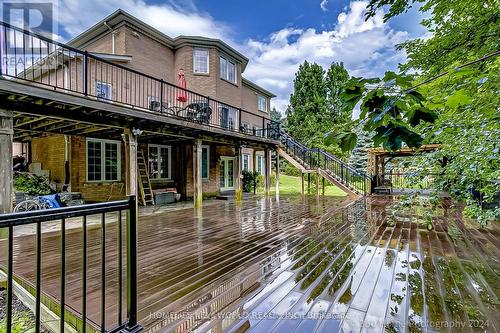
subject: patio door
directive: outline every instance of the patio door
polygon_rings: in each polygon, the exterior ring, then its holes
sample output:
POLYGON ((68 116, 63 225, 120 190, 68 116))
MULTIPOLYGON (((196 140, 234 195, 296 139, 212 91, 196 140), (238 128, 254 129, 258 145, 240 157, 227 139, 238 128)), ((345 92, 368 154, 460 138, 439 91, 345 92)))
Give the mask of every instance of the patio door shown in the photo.
POLYGON ((235 163, 236 157, 221 157, 220 166, 220 190, 222 191, 235 190, 235 178, 234 180, 235 163))

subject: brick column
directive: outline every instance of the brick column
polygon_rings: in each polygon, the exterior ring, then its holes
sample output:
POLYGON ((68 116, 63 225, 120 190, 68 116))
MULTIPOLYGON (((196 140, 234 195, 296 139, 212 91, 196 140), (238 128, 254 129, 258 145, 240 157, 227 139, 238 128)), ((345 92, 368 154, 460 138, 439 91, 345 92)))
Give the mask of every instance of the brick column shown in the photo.
POLYGON ((12 157, 13 151, 13 114, 11 111, 1 110, 0 108, 0 184, 2 184, 0 187, 0 213, 8 213, 12 211, 12 195, 13 173, 13 161, 12 157))

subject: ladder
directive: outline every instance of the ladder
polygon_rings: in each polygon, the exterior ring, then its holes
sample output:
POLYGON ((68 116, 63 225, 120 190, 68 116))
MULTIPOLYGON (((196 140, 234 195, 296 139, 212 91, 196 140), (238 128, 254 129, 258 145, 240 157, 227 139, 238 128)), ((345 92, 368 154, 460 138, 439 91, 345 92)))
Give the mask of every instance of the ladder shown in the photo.
POLYGON ((150 205, 154 205, 154 199, 150 181, 147 166, 142 150, 139 149, 137 153, 137 166, 139 190, 140 197, 139 198, 140 202, 143 206, 150 205))

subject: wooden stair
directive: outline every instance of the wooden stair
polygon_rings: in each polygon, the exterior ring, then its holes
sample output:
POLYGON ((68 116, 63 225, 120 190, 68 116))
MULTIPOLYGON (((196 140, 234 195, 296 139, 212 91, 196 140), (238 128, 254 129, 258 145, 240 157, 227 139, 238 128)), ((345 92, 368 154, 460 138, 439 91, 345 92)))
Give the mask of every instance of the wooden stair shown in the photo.
POLYGON ((137 166, 139 190, 139 201, 143 206, 150 205, 154 205, 154 198, 149 176, 148 169, 142 150, 139 149, 137 153, 137 166))

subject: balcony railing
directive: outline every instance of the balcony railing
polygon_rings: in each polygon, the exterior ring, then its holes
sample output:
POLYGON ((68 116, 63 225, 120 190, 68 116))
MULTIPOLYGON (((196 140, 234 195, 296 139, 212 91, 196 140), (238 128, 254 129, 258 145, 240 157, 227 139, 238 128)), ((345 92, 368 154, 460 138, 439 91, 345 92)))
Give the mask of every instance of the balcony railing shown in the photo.
POLYGON ((178 86, 119 64, 103 59, 102 55, 80 50, 37 34, 16 27, 4 22, 0 22, 0 76, 26 81, 54 90, 91 97, 98 100, 146 110, 159 114, 221 129, 230 132, 237 132, 252 136, 270 137, 271 121, 262 115, 256 114, 178 86))
POLYGON ((140 330, 137 320, 137 216, 135 197, 131 196, 128 200, 119 201, 8 214, 0 214, 0 235, 7 235, 7 258, 0 259, 0 265, 7 275, 7 290, 5 328, 6 333, 14 332, 13 293, 13 283, 16 276, 30 276, 34 279, 25 278, 24 282, 32 284, 35 302, 34 315, 35 313, 34 332, 40 332, 43 326, 41 307, 43 299, 51 298, 57 306, 54 310, 59 317, 59 331, 63 332, 70 321, 66 319, 70 314, 82 320, 75 328, 80 332, 91 331, 114 332, 136 332, 140 330), (60 223, 60 248, 47 250, 42 244, 46 238, 41 231, 47 225, 53 225, 55 221, 60 223), (33 225, 35 232, 35 254, 23 253, 22 247, 23 237, 13 237, 17 227, 26 228, 33 225), (49 295, 42 291, 42 279, 48 274, 53 274, 57 266, 60 279, 58 295, 49 295), (110 301, 110 295, 117 295, 112 304, 118 307, 117 318, 108 318, 106 311, 110 301), (97 285, 89 283, 93 279, 97 280, 101 293, 98 299, 87 300, 88 293, 97 285), (81 227, 81 239, 75 239, 75 233, 66 230, 67 224, 78 222, 81 227), (100 229, 100 240, 90 239, 90 230, 89 223, 91 219, 100 229), (99 253, 101 265, 99 272, 89 270, 88 259, 100 260, 94 256, 99 253), (45 261, 48 253, 57 255, 60 262, 42 265, 42 257, 45 261), (67 300, 76 296, 81 298, 81 306, 77 310, 74 306, 69 306, 67 300), (78 278, 81 282, 81 289, 79 293, 72 289, 73 294, 69 295, 70 286, 78 283, 78 278), (118 249, 118 258, 111 258, 107 253, 112 246, 118 249), (93 302, 95 308, 99 303, 99 318, 96 318, 96 311, 88 305, 86 301, 93 302), (81 258, 76 257, 75 242, 81 245, 81 258), (105 221, 116 218, 116 223, 111 226, 105 221), (122 309, 122 304, 126 298, 127 309, 122 309), (123 219, 126 219, 124 234, 122 231, 123 219), (25 260, 33 260, 29 265, 25 260), (122 274, 126 267, 126 277, 122 274), (115 272, 108 277, 106 273, 115 272), (67 236, 72 240, 67 243, 67 236), (92 318, 88 313, 92 311, 92 318), (126 257, 125 263, 122 258, 126 257))

